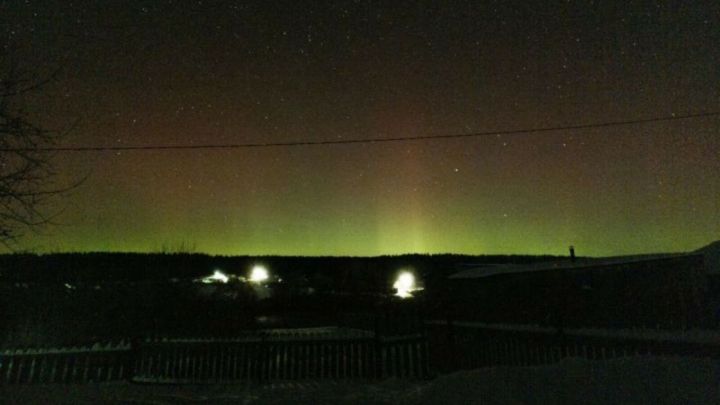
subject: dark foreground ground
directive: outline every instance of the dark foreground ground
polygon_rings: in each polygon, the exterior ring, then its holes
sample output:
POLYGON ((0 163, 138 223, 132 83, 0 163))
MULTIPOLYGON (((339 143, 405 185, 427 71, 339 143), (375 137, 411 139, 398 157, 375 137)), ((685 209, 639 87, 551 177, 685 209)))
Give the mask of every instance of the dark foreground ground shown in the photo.
POLYGON ((245 385, 147 385, 124 383, 69 385, 0 386, 0 401, 5 404, 196 404, 441 404, 580 404, 720 404, 720 364, 704 359, 645 357, 637 357, 604 361, 590 361, 579 359, 567 359, 556 365, 537 367, 500 367, 454 373, 429 381, 388 380, 380 382, 279 382, 257 386, 245 385))

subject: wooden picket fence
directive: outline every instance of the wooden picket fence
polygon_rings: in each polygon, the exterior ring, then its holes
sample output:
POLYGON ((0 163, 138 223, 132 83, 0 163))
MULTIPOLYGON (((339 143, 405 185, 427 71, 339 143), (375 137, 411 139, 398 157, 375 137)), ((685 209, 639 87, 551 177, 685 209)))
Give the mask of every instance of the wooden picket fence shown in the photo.
POLYGON ((118 343, 98 344, 91 346, 51 349, 39 349, 9 350, 0 352, 0 383, 9 384, 48 383, 74 383, 110 381, 128 379, 132 370, 131 344, 125 342, 118 343))
POLYGON ((370 332, 356 331, 360 333, 269 333, 229 339, 192 340, 184 339, 171 339, 149 340, 143 343, 137 356, 134 381, 145 382, 193 383, 227 381, 258 381, 318 379, 380 379, 389 377, 408 378, 422 378, 428 375, 428 349, 426 339, 421 335, 398 336, 390 338, 377 338, 370 332))
POLYGON ((524 325, 506 325, 463 322, 427 321, 429 345, 431 349, 430 360, 437 372, 446 372, 495 366, 529 366, 555 363, 566 357, 577 357, 593 360, 601 360, 622 357, 647 355, 697 357, 720 359, 720 331, 697 331, 693 332, 641 330, 568 329, 561 331, 555 328, 524 325))
POLYGON ((229 339, 180 339, 158 338, 148 339, 131 344, 124 342, 113 344, 57 349, 44 349, 11 350, 0 352, 0 383, 9 384, 54 383, 81 383, 125 380, 148 383, 207 383, 240 381, 259 382, 278 380, 337 379, 425 378, 429 373, 427 338, 420 334, 380 338, 371 332, 338 328, 314 328, 302 330, 276 330, 255 332, 229 339))
POLYGON ((705 357, 720 360, 720 331, 679 332, 570 329, 560 331, 554 328, 523 325, 505 325, 462 322, 428 321, 425 333, 378 338, 373 332, 344 328, 320 328, 258 331, 228 339, 185 339, 153 338, 131 343, 122 342, 56 349, 25 349, 0 351, 0 384, 61 383, 82 383, 127 380, 136 382, 159 383, 259 382, 284 380, 425 378, 437 373, 493 366, 525 366, 555 363, 568 356, 597 360, 628 356, 647 355, 705 357))

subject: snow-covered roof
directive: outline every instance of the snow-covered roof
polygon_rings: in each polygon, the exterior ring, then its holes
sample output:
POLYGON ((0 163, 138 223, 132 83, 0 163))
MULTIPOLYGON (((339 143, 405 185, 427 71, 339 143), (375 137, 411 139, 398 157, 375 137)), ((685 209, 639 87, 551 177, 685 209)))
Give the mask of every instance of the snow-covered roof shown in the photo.
POLYGON ((622 256, 599 258, 578 258, 574 262, 569 259, 562 261, 544 262, 529 264, 517 264, 487 265, 466 269, 458 272, 448 277, 451 279, 471 279, 488 277, 498 275, 513 274, 566 269, 579 269, 593 267, 625 264, 667 259, 695 255, 681 254, 653 254, 649 255, 622 256))

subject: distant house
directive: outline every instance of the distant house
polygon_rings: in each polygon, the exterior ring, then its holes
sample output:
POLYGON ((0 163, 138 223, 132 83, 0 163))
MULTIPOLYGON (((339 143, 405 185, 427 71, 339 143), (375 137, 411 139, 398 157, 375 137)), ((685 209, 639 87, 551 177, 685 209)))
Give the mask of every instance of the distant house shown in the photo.
POLYGON ((708 275, 715 277, 720 277, 720 241, 716 241, 708 245, 695 251, 694 253, 703 255, 705 259, 705 264, 708 275))
POLYGON ((646 255, 540 263, 525 265, 489 265, 461 270, 449 277, 448 289, 444 298, 449 313, 458 320, 470 320, 493 323, 518 323, 565 327, 637 327, 675 329, 703 326, 708 322, 710 315, 706 304, 707 279, 702 255, 646 255))
POLYGON ((711 310, 715 326, 720 328, 720 241, 716 241, 708 245, 695 251, 694 253, 703 255, 705 259, 705 265, 708 276, 708 293, 711 310))

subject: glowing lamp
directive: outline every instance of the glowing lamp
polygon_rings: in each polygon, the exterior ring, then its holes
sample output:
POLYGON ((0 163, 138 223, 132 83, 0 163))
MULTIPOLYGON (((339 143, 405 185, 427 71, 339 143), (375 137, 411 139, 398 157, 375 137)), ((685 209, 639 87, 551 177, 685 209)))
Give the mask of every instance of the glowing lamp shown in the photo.
POLYGON ((229 281, 229 277, 221 271, 219 270, 215 270, 213 274, 211 276, 205 277, 202 281, 205 283, 215 283, 217 282, 222 283, 226 283, 229 281))
POLYGON ((249 279, 252 282, 261 282, 266 281, 269 277, 269 275, 267 269, 263 266, 257 265, 252 268, 251 273, 249 279))
POLYGON ((393 288, 397 290, 395 295, 402 298, 407 298, 412 296, 411 292, 416 290, 415 280, 415 276, 410 272, 405 271, 405 272, 400 273, 397 279, 393 285, 393 288))

